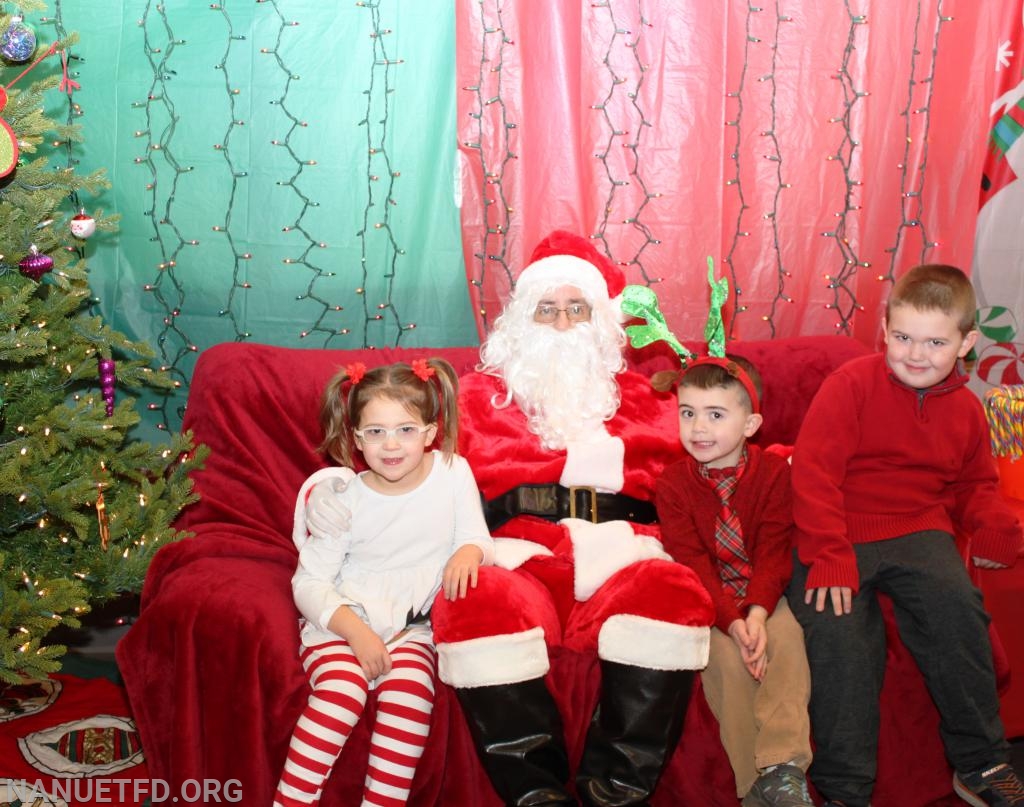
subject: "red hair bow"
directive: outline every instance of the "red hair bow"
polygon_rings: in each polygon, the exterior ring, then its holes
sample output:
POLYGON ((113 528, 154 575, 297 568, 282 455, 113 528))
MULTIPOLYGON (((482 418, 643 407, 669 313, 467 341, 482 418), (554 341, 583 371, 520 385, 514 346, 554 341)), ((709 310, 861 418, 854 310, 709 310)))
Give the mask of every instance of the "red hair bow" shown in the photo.
POLYGON ((435 375, 435 369, 429 366, 427 359, 414 359, 411 363, 412 372, 425 383, 431 376, 435 375))
POLYGON ((367 369, 364 363, 360 362, 356 362, 345 367, 346 374, 353 385, 358 384, 366 374, 367 369))

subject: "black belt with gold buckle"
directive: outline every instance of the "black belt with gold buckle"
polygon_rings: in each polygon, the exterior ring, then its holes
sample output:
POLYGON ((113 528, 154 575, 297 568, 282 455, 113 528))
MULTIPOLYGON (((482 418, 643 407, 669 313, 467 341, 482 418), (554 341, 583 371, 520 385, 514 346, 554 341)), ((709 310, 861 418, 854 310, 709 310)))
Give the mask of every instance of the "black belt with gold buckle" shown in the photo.
POLYGON ((617 520, 623 520, 644 524, 651 524, 657 521, 656 509, 653 503, 622 494, 602 493, 589 486, 573 486, 567 487, 555 484, 521 485, 483 504, 488 527, 493 530, 518 515, 531 515, 555 522, 567 517, 584 519, 596 523, 617 520))

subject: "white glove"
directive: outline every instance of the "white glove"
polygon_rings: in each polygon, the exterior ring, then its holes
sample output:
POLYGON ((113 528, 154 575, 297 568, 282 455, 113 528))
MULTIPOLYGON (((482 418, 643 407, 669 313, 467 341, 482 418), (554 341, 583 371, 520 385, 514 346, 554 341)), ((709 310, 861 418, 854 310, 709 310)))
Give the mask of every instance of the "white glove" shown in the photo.
POLYGON ((315 484, 308 497, 305 509, 305 529, 314 539, 325 539, 349 531, 351 526, 351 512, 338 495, 346 490, 349 479, 337 476, 333 476, 315 484))

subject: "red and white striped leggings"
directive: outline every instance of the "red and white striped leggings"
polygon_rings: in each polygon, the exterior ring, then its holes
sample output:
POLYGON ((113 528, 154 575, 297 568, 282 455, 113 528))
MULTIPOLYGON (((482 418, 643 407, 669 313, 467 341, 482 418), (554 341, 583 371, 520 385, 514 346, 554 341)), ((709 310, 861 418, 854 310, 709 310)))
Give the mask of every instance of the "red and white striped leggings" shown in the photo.
MULTIPOLYGON (((368 690, 366 677, 348 644, 340 640, 302 649, 301 659, 313 690, 293 733, 284 770, 275 795, 274 807, 318 804, 325 781, 364 709, 368 690)), ((407 802, 415 770, 425 746, 433 704, 436 652, 432 646, 411 641, 391 649, 392 670, 376 680, 377 704, 376 724, 373 729, 362 805, 397 807, 407 802)))

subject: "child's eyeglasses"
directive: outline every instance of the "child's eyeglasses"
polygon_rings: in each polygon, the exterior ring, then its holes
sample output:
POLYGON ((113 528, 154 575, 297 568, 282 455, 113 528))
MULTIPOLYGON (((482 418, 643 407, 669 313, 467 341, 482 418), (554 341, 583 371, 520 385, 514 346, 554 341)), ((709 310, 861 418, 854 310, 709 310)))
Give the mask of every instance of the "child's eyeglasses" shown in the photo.
POLYGON ((407 424, 390 429, 386 429, 382 427, 368 427, 364 429, 355 429, 353 433, 367 444, 378 444, 383 443, 389 439, 394 439, 400 442, 411 442, 430 429, 430 426, 419 426, 411 424, 407 424))
POLYGON ((585 303, 575 303, 562 308, 547 304, 541 304, 536 307, 533 318, 537 323, 550 324, 556 321, 560 313, 564 312, 570 322, 583 322, 591 320, 591 307, 585 303))

